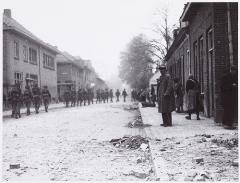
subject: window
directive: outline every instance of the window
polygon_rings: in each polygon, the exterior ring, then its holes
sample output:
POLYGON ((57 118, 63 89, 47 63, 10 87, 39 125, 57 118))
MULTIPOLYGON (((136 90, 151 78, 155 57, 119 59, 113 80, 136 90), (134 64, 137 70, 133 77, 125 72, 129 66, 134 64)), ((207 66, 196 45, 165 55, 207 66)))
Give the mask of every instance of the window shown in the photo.
POLYGON ((46 68, 54 70, 55 69, 55 65, 54 58, 53 57, 48 55, 44 53, 43 56, 43 64, 44 68, 46 68))
POLYGON ((35 49, 31 48, 29 48, 29 62, 33 64, 37 65, 37 51, 35 49))
POLYGON ((203 66, 203 61, 204 57, 203 52, 203 36, 201 36, 199 40, 199 79, 201 90, 202 93, 203 91, 204 86, 203 77, 203 71, 204 73, 203 66))
POLYGON ((210 100, 209 101, 209 109, 210 114, 213 114, 214 108, 214 78, 213 71, 214 53, 214 49, 213 34, 213 30, 214 29, 210 28, 207 33, 207 39, 206 44, 207 42, 207 52, 208 64, 208 84, 209 96, 208 96, 210 100))
POLYGON ((181 58, 181 63, 182 69, 181 67, 182 71, 181 69, 182 76, 181 78, 182 80, 182 85, 184 89, 185 87, 185 68, 184 59, 184 55, 182 55, 181 58))
POLYGON ((194 56, 194 75, 197 80, 199 80, 198 75, 198 49, 197 51, 198 47, 197 42, 196 40, 193 45, 193 50, 194 48, 193 52, 194 56))
POLYGON ((19 59, 19 42, 18 41, 14 41, 14 57, 15 59, 19 59))
POLYGON ((17 83, 21 83, 19 84, 22 85, 23 77, 23 73, 19 72, 15 72, 14 74, 14 78, 15 84, 17 83))
POLYGON ((187 50, 187 58, 188 72, 189 76, 191 73, 191 65, 190 56, 190 52, 191 51, 187 50))
POLYGON ((24 45, 23 48, 23 58, 25 62, 28 62, 28 53, 27 46, 24 45))
POLYGON ((34 84, 34 83, 38 83, 38 76, 34 74, 28 73, 26 73, 26 80, 29 80, 27 81, 29 86, 32 88, 34 84))
POLYGON ((213 49, 213 33, 211 28, 208 32, 208 49, 211 50, 213 49))

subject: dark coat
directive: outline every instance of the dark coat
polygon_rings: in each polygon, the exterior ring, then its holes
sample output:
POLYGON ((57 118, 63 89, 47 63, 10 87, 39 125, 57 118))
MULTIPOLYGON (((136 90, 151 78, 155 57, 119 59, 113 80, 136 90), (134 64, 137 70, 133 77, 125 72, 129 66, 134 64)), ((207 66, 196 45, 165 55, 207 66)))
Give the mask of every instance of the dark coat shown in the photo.
POLYGON ((163 113, 167 113, 171 112, 175 110, 175 102, 173 86, 173 82, 169 75, 165 75, 167 76, 160 76, 159 81, 158 79, 158 84, 157 88, 158 88, 157 92, 158 102, 158 112, 163 113))
POLYGON ((221 79, 221 101, 224 109, 223 120, 223 124, 231 126, 235 120, 236 122, 238 118, 238 80, 237 75, 233 75, 230 73, 226 73, 221 79))

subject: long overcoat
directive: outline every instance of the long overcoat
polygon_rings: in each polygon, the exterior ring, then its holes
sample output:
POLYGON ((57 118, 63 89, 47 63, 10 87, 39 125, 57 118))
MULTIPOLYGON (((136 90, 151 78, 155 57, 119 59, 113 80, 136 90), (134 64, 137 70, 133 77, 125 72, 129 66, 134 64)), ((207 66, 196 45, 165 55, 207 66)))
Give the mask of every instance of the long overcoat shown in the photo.
POLYGON ((171 112, 175 110, 175 100, 174 96, 173 83, 171 77, 170 79, 170 75, 166 75, 164 76, 160 76, 158 83, 157 89, 158 105, 158 112, 163 113, 167 113, 171 112))

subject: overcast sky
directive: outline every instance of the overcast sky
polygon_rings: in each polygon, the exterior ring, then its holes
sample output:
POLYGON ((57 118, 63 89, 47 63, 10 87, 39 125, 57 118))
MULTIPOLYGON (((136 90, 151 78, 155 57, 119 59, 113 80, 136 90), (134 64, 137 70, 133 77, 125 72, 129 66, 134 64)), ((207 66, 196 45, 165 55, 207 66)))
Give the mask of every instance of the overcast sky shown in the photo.
POLYGON ((118 66, 120 62, 120 52, 124 50, 128 42, 135 36, 141 33, 152 36, 150 29, 153 23, 157 21, 158 16, 154 15, 158 9, 168 8, 170 24, 178 24, 178 20, 181 14, 186 1, 180 0, 99 0, 4 0, 3 7, 12 9, 12 17, 38 37, 44 41, 58 47, 60 51, 66 51, 72 55, 91 60, 94 68, 101 77, 106 80, 110 79, 112 75, 118 73, 118 66))

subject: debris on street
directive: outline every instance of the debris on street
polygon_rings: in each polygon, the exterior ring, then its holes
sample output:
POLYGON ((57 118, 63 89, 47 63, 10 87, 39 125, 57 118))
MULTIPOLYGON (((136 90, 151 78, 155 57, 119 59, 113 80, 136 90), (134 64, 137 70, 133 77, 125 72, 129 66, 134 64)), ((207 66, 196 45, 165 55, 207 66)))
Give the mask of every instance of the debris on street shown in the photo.
POLYGON ((131 111, 137 110, 138 108, 137 102, 136 104, 128 105, 129 106, 124 106, 124 110, 131 111))
POLYGON ((10 164, 10 169, 19 169, 20 168, 20 164, 10 164))
POLYGON ((135 136, 128 137, 130 136, 124 136, 123 138, 117 139, 113 139, 109 142, 111 143, 116 147, 123 147, 129 149, 137 149, 141 147, 142 147, 143 150, 144 148, 144 152, 148 147, 148 142, 149 142, 148 140, 144 138, 139 135, 135 136))
POLYGON ((166 138, 160 141, 155 140, 151 142, 151 152, 154 154, 155 162, 159 167, 158 174, 161 181, 161 177, 166 176, 166 181, 174 180, 177 181, 238 181, 238 138, 238 134, 236 133, 234 134, 225 134, 197 135, 189 137, 182 137, 166 138), (161 168, 162 164, 162 158, 165 163, 163 168, 161 168))
POLYGON ((128 123, 128 127, 130 128, 137 127, 142 127, 143 125, 142 119, 140 113, 134 120, 128 123))

